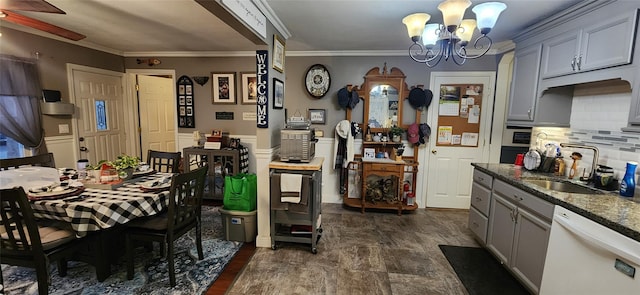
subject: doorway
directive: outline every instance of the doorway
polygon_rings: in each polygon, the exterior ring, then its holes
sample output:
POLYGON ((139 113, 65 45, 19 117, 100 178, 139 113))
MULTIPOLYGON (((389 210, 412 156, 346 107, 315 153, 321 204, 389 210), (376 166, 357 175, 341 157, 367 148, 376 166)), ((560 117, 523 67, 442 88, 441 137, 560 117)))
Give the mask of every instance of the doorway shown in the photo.
POLYGON ((420 163, 426 163, 427 170, 423 172, 422 192, 425 200, 421 200, 429 207, 469 209, 473 167, 470 163, 477 162, 488 162, 494 99, 495 79, 495 72, 432 72, 430 79, 431 83, 430 88, 434 94, 434 100, 426 113, 427 119, 423 121, 428 123, 432 129, 431 136, 426 148, 421 150, 420 163))
POLYGON ((70 84, 70 101, 77 106, 78 113, 73 117, 72 124, 76 138, 74 142, 74 149, 75 159, 88 159, 90 163, 95 164, 102 159, 114 159, 119 155, 126 152, 126 145, 127 139, 125 127, 129 123, 124 114, 125 107, 123 93, 124 84, 123 73, 94 68, 79 65, 67 64, 67 70, 68 80, 70 84))
POLYGON ((146 162, 147 150, 151 149, 156 150, 174 152, 178 150, 177 137, 177 120, 175 94, 175 70, 127 70, 128 78, 128 87, 130 95, 130 103, 133 109, 138 110, 132 114, 132 120, 137 123, 129 129, 129 134, 133 134, 131 147, 142 160, 146 162))

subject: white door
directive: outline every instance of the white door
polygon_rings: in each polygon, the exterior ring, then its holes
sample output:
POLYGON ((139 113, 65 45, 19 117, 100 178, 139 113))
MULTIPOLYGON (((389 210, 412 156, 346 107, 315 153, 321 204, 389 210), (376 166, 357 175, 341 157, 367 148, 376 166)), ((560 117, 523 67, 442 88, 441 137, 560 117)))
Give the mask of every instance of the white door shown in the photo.
POLYGON ((173 79, 169 78, 141 75, 137 75, 138 87, 139 116, 140 124, 140 137, 142 158, 146 161, 148 149, 173 152, 177 151, 176 136, 175 105, 173 83, 173 79))
POLYGON ((126 152, 125 142, 126 142, 124 102, 123 93, 123 77, 121 73, 111 72, 81 67, 71 67, 71 72, 73 84, 73 99, 78 111, 74 117, 76 126, 80 150, 80 158, 88 159, 90 164, 95 164, 99 161, 105 159, 110 160, 114 159, 119 155, 126 152))
POLYGON ((426 121, 432 128, 430 140, 420 162, 426 164, 427 170, 422 192, 426 192, 426 207, 455 208, 470 208, 470 200, 473 168, 470 163, 477 162, 489 162, 489 145, 492 113, 494 97, 495 72, 433 72, 430 79, 431 83, 430 88, 434 94, 433 101, 429 107, 426 121), (455 99, 450 95, 440 95, 441 86, 448 87, 448 85, 479 85, 480 89, 459 89, 459 98, 455 99), (438 131, 439 121, 451 120, 453 117, 457 123, 453 124, 443 123, 442 129, 438 131), (448 139, 452 145, 443 145, 448 139), (481 103, 476 102, 481 96, 481 103))

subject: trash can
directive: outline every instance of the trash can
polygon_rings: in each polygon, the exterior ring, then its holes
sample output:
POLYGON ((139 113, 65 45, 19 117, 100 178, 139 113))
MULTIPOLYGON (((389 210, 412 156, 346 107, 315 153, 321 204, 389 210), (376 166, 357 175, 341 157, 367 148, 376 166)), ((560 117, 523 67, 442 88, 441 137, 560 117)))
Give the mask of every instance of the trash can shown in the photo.
POLYGON ((249 211, 250 212, 231 210, 226 210, 220 207, 219 211, 222 218, 222 224, 224 231, 226 241, 227 240, 243 242, 253 242, 257 234, 257 225, 256 220, 257 210, 249 211))

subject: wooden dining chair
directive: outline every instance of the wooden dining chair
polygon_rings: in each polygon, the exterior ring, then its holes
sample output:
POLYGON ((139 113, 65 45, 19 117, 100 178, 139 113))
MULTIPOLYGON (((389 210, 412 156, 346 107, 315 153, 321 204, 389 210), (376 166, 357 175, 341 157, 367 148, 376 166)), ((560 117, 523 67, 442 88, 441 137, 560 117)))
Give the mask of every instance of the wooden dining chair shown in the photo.
POLYGON ((125 233, 127 262, 127 276, 129 280, 133 279, 134 268, 133 259, 133 241, 159 242, 161 249, 167 248, 166 254, 168 264, 170 283, 172 287, 176 285, 174 263, 174 241, 195 228, 196 232, 196 244, 199 260, 203 259, 201 231, 201 207, 205 178, 208 166, 206 166, 185 173, 174 175, 172 179, 170 193, 168 210, 160 215, 147 218, 135 219, 130 222, 125 233))
POLYGON ((168 152, 152 150, 148 150, 147 162, 153 170, 160 172, 179 173, 180 168, 181 152, 168 152))
POLYGON ((0 263, 17 266, 35 268, 38 282, 38 291, 40 295, 48 294, 48 287, 50 283, 49 262, 58 261, 58 271, 60 276, 65 276, 67 272, 67 259, 71 257, 75 251, 82 247, 82 239, 78 239, 73 231, 53 227, 41 226, 37 224, 30 204, 22 187, 0 190, 0 263))
POLYGON ((0 162, 0 170, 5 170, 18 168, 21 166, 29 166, 27 165, 33 166, 50 167, 55 168, 55 163, 53 153, 48 153, 46 154, 42 154, 34 156, 17 158, 1 159, 0 162))

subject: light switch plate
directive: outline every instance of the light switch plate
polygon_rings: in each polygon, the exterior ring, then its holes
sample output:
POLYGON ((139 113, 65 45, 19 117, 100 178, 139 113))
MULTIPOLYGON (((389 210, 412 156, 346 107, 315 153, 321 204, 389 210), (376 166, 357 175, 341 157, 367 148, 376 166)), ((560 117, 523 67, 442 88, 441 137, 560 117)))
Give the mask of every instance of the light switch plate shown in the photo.
POLYGON ((68 124, 60 124, 58 125, 59 129, 59 133, 62 134, 70 133, 69 126, 68 124))

